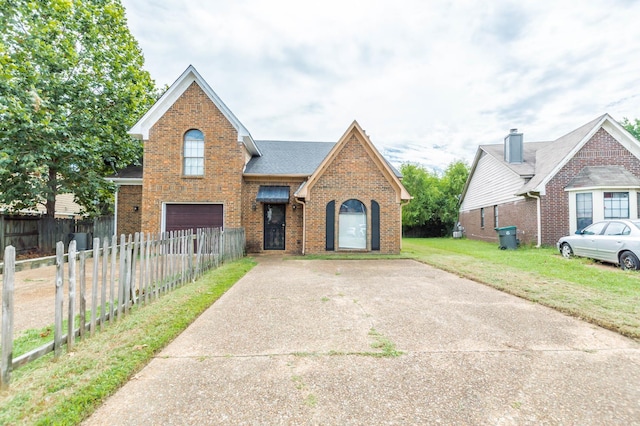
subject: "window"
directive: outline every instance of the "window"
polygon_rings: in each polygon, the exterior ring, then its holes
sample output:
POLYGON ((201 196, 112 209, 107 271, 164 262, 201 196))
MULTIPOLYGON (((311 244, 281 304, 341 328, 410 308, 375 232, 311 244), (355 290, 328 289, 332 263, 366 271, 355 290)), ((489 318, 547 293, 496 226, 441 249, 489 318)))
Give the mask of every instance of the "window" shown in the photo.
POLYGON ((498 207, 496 204, 493 208, 494 212, 494 227, 499 227, 499 220, 498 207))
POLYGON ((481 228, 484 228, 485 226, 485 215, 484 208, 481 208, 480 211, 481 219, 480 217, 480 222, 481 228))
POLYGON ((338 245, 340 249, 366 249, 367 235, 367 217, 366 208, 363 203, 358 200, 351 199, 342 203, 339 212, 339 226, 338 245))
POLYGON ((183 155, 184 159, 184 175, 189 176, 200 176, 204 175, 204 136, 202 132, 196 129, 187 131, 184 137, 184 151, 183 155))
POLYGON ((629 192, 604 192, 604 219, 629 218, 629 192))
POLYGON ((582 230, 582 234, 587 235, 600 235, 607 224, 607 222, 598 222, 594 224, 593 224, 582 230))
POLYGON ((617 236, 622 235, 629 235, 630 233, 630 228, 626 225, 624 223, 618 222, 611 222, 607 227, 604 234, 605 235, 617 236))
POLYGON ((576 202, 577 230, 582 230, 587 226, 593 223, 593 200, 592 193, 577 193, 576 196, 576 202))

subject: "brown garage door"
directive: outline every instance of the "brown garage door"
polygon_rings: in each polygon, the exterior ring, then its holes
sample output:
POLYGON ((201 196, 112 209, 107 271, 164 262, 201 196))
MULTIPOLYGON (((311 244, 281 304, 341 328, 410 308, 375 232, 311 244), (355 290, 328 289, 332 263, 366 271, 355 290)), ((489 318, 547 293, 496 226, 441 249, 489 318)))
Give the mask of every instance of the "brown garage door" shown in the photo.
POLYGON ((219 204, 166 204, 166 222, 165 230, 168 232, 178 230, 205 228, 223 228, 223 205, 219 204))

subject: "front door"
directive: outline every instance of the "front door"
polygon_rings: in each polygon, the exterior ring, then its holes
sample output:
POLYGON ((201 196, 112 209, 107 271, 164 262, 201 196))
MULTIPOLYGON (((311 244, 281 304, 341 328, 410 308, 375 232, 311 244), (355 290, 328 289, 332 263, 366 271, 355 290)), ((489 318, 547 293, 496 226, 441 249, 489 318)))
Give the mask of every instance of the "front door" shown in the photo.
POLYGON ((268 204, 264 203, 264 250, 285 250, 285 230, 286 226, 285 221, 285 212, 286 204, 268 204))

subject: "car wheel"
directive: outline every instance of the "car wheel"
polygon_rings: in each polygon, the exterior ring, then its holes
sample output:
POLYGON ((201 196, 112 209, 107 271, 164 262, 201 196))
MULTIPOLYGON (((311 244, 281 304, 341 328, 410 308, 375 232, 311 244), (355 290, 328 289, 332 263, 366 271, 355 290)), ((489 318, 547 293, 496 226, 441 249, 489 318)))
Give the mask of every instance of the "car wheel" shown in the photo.
POLYGON ((563 257, 568 259, 572 257, 573 256, 573 252, 571 246, 567 243, 563 243, 561 247, 561 253, 563 257))
POLYGON ((629 270, 638 270, 640 266, 640 262, 635 254, 629 251, 624 251, 620 256, 620 265, 622 269, 629 270))

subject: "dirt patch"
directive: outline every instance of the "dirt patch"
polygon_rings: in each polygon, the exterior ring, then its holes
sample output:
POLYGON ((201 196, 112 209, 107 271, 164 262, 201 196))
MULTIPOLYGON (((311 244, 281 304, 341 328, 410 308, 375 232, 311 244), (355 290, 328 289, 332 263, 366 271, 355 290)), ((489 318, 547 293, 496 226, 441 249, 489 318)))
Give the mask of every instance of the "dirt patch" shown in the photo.
MULTIPOLYGON (((38 329, 53 325, 55 320, 55 314, 56 266, 46 266, 41 268, 21 271, 15 273, 14 294, 14 337, 24 330, 31 329, 38 329)), ((68 264, 65 264, 63 286, 65 294, 64 308, 66 312, 62 315, 67 318, 69 278, 68 264)), ((92 259, 88 259, 86 266, 87 291, 89 291, 91 284, 93 265, 92 259)), ((79 306, 79 286, 76 292, 77 296, 76 307, 79 306)), ((0 273, 0 283, 4 278, 0 273)), ((79 271, 76 271, 76 276, 79 277, 79 271)), ((0 294, 0 301, 3 295, 0 294)))

